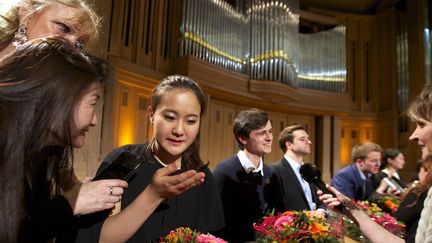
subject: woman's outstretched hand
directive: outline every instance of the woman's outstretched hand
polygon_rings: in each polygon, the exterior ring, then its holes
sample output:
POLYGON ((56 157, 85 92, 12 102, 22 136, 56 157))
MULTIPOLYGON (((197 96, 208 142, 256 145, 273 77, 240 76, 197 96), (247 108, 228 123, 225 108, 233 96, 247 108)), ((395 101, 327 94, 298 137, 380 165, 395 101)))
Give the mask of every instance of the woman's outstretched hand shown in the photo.
POLYGON ((175 175, 170 175, 177 170, 177 165, 174 163, 167 166, 156 171, 152 178, 152 182, 148 185, 148 189, 151 191, 154 196, 165 199, 178 195, 189 189, 199 185, 203 183, 206 175, 202 172, 196 172, 195 170, 191 170, 175 175))
POLYGON ((330 194, 325 194, 320 190, 317 191, 318 196, 319 194, 319 199, 332 209, 339 205, 341 205, 346 208, 350 209, 354 209, 358 207, 353 203, 351 199, 346 196, 333 187, 328 185, 327 184, 327 188, 330 192, 334 193, 335 196, 334 196, 330 194))

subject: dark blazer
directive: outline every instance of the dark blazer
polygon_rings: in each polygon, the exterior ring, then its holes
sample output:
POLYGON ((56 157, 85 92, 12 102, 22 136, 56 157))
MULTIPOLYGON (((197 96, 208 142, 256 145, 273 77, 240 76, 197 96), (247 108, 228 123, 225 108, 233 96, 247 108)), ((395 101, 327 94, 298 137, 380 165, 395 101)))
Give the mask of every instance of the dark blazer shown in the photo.
POLYGON ((366 200, 373 192, 371 179, 367 177, 366 190, 364 192, 363 184, 363 180, 360 175, 356 166, 354 163, 347 166, 342 169, 333 177, 331 182, 332 186, 349 198, 357 200, 366 200))
POLYGON ((270 166, 263 164, 263 170, 264 176, 260 177, 254 176, 253 173, 246 173, 236 155, 235 155, 219 163, 213 172, 217 181, 224 211, 225 219, 225 228, 216 234, 231 243, 242 242, 247 242, 255 240, 253 224, 264 216, 267 205, 266 199, 264 198, 265 192, 269 183, 272 170, 270 166))
MULTIPOLYGON (((301 185, 294 171, 288 161, 284 158, 272 165, 274 171, 273 175, 270 180, 271 185, 269 188, 272 190, 271 197, 269 197, 269 209, 275 209, 275 212, 283 212, 289 210, 294 210, 298 211, 303 210, 310 210, 305 194, 301 185)), ((315 185, 309 184, 312 195, 312 200, 316 203, 316 207, 326 209, 325 205, 319 200, 316 191, 317 191, 315 185)))

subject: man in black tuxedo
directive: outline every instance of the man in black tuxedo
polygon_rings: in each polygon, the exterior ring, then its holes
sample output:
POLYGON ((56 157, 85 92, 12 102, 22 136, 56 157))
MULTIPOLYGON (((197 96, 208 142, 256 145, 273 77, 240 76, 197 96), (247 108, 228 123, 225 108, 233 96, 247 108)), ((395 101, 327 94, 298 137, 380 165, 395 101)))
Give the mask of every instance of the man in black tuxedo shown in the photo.
POLYGON ((271 178, 271 196, 268 203, 269 208, 274 208, 276 212, 283 212, 289 210, 308 210, 319 216, 325 216, 325 205, 320 201, 318 199, 315 186, 305 181, 300 174, 299 169, 303 163, 303 157, 311 153, 311 142, 307 133, 304 127, 300 125, 293 125, 282 130, 279 136, 279 144, 284 153, 284 157, 273 165, 274 172, 271 178))

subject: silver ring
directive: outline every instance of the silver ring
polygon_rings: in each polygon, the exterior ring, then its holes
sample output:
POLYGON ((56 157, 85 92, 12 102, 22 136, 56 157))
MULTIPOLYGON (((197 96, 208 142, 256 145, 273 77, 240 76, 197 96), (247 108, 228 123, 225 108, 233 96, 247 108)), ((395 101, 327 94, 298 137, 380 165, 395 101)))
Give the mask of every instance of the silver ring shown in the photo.
POLYGON ((113 187, 112 186, 108 187, 110 188, 110 195, 113 196, 113 187))

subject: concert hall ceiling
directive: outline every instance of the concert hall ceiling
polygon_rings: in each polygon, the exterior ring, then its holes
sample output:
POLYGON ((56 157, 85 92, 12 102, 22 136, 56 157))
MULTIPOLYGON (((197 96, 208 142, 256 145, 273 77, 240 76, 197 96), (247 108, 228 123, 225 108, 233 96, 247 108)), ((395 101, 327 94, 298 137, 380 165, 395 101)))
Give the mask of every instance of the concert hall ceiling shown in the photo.
POLYGON ((361 14, 368 14, 375 13, 377 10, 384 9, 405 1, 397 0, 300 0, 300 7, 304 10, 309 10, 313 11, 313 9, 319 9, 326 10, 343 12, 361 14))
POLYGON ((403 9, 405 6, 405 0, 299 0, 300 10, 300 16, 299 31, 302 33, 312 33, 330 29, 342 23, 346 19, 339 13, 346 14, 373 14, 388 8, 395 6, 396 8, 403 9))

